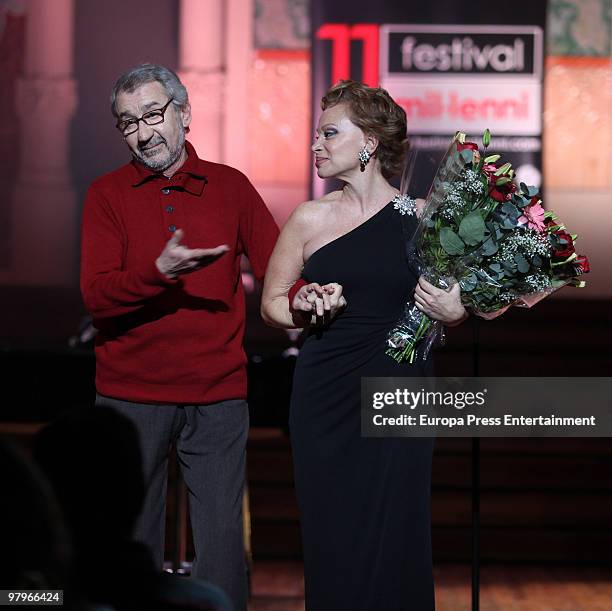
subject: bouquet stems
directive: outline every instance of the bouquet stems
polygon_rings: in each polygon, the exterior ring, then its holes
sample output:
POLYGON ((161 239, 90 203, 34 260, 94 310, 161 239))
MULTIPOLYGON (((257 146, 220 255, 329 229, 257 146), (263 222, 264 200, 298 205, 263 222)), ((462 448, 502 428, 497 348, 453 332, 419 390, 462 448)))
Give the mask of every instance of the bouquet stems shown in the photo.
POLYGON ((406 322, 399 325, 395 328, 387 341, 388 346, 386 353, 399 363, 404 362, 414 363, 417 351, 417 347, 421 340, 427 336, 432 326, 434 321, 421 311, 412 303, 407 311, 406 322))

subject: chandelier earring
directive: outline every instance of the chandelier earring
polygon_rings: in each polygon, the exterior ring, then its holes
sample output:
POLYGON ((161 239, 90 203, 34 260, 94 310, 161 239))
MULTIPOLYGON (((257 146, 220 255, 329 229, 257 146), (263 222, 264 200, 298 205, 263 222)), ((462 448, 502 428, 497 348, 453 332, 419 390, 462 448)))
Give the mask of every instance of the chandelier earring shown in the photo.
POLYGON ((366 149, 365 144, 364 146, 360 151, 358 155, 358 156, 360 163, 360 168, 361 172, 365 172, 365 168, 369 161, 371 157, 371 153, 366 149))

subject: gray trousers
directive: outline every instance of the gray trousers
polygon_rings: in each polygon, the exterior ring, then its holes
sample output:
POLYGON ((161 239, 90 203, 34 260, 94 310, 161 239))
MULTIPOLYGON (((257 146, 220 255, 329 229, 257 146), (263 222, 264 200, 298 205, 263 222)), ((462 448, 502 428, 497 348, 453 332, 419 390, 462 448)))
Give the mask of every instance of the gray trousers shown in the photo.
POLYGON ((131 420, 137 428, 142 449, 146 494, 142 512, 134 531, 134 539, 143 542, 151 549, 156 564, 161 570, 164 558, 166 497, 168 458, 171 443, 175 443, 182 474, 188 490, 189 505, 195 552, 192 575, 221 587, 228 594, 237 611, 247 611, 247 578, 243 539, 242 500, 245 476, 245 458, 249 419, 247 403, 243 400, 230 400, 208 405, 191 405, 187 406, 140 404, 97 395, 95 404, 113 408, 131 420))

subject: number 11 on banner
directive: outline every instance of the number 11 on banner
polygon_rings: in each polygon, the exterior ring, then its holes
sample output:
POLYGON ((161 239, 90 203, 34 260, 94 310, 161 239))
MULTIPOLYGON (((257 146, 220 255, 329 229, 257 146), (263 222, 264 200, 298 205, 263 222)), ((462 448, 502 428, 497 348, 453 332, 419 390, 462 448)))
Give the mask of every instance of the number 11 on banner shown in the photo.
POLYGON ((328 23, 322 25, 317 32, 317 39, 326 40, 331 40, 332 44, 331 73, 332 85, 341 80, 350 78, 350 46, 352 41, 362 41, 362 80, 364 84, 373 87, 379 87, 379 25, 365 23, 353 25, 345 24, 328 23))

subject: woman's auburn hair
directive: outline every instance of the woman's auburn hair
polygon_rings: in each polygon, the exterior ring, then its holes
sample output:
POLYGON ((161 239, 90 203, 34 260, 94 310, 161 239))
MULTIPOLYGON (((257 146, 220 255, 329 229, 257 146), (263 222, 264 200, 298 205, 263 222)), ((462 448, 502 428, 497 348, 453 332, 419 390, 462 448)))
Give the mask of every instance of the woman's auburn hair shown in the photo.
POLYGON ((369 87, 359 82, 351 80, 341 80, 329 89, 321 101, 321 109, 325 110, 341 103, 346 104, 352 122, 366 134, 376 137, 378 141, 378 145, 374 153, 380 164, 382 174, 385 178, 389 178, 400 173, 403 168, 409 144, 406 132, 407 128, 406 113, 391 97, 385 89, 369 87))

